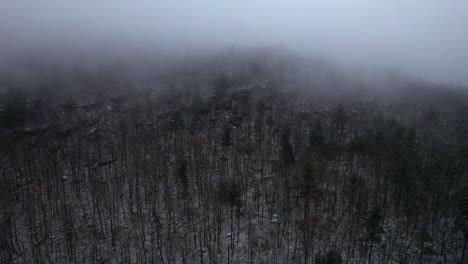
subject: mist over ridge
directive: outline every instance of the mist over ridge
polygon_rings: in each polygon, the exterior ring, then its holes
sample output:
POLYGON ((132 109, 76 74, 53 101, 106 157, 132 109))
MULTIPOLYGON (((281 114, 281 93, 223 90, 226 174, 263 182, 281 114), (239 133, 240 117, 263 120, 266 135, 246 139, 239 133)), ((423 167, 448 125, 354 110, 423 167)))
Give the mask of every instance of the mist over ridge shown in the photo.
POLYGON ((141 0, 137 1, 118 0, 84 1, 21 1, 1 1, 0 6, 0 64, 14 64, 25 59, 35 58, 42 62, 79 63, 83 59, 85 63, 110 60, 114 57, 133 59, 151 57, 157 54, 183 56, 229 48, 282 46, 299 53, 318 55, 351 68, 360 65, 365 68, 391 68, 424 80, 452 85, 468 85, 468 37, 463 26, 468 24, 468 3, 462 0, 444 1, 431 0, 391 1, 373 1, 367 0, 345 1, 300 0, 286 1, 247 0, 235 1, 192 0, 160 1, 141 0))

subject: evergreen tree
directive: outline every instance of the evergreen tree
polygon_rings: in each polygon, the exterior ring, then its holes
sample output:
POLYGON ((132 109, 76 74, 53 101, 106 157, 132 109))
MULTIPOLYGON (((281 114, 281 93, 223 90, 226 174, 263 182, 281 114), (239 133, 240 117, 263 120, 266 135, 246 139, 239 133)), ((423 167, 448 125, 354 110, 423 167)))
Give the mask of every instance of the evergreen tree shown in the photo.
POLYGON ((325 144, 325 138, 323 134, 323 130, 321 125, 318 122, 311 130, 309 136, 309 146, 312 152, 321 152, 321 151, 325 144))
POLYGON ((231 136, 231 129, 227 126, 226 126, 222 135, 221 143, 223 147, 224 146, 227 147, 232 145, 231 136))
POLYGON ((285 127, 282 133, 281 138, 281 160, 284 165, 292 165, 295 161, 294 153, 293 151, 293 147, 290 140, 290 131, 288 127, 285 127))
POLYGON ((298 187, 300 191, 301 196, 305 198, 307 203, 307 201, 310 196, 312 191, 317 188, 317 184, 315 179, 313 175, 313 170, 312 165, 310 162, 306 162, 304 165, 302 174, 301 175, 298 179, 298 187))
POLYGON ((182 189, 182 195, 184 199, 188 196, 188 185, 187 166, 187 161, 183 160, 178 161, 177 176, 181 185, 182 189))
POLYGON ((175 131, 179 131, 185 128, 184 121, 182 115, 183 114, 179 111, 178 111, 174 113, 172 118, 170 121, 170 128, 175 131))
POLYGON ((315 263, 318 264, 341 264, 343 261, 341 255, 337 252, 333 250, 329 250, 325 255, 317 255, 315 258, 315 263))
POLYGON ((219 187, 219 196, 222 202, 230 206, 230 207, 239 209, 242 207, 241 192, 240 186, 237 182, 233 181, 229 182, 222 182, 219 187))
POLYGON ((0 100, 0 127, 8 129, 23 125, 26 121, 28 117, 28 110, 25 97, 22 92, 18 91, 8 91, 0 100))
POLYGON ((371 263, 373 247, 375 243, 379 243, 381 240, 381 236, 384 232, 383 228, 381 227, 382 217, 380 208, 379 208, 375 206, 371 211, 366 219, 365 224, 366 229, 367 233, 366 234, 366 238, 369 243, 369 259, 368 263, 371 263))

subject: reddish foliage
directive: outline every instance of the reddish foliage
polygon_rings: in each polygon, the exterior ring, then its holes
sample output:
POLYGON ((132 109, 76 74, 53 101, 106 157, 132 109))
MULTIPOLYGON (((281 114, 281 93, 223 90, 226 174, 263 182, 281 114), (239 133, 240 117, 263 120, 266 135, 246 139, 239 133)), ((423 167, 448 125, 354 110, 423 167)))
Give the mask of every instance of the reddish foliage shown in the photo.
POLYGON ((196 149, 200 149, 205 147, 207 143, 207 141, 205 137, 200 135, 196 135, 188 138, 188 144, 196 149))
POLYGON ((313 199, 317 202, 321 202, 324 198, 323 192, 320 189, 316 188, 311 191, 311 192, 313 199))

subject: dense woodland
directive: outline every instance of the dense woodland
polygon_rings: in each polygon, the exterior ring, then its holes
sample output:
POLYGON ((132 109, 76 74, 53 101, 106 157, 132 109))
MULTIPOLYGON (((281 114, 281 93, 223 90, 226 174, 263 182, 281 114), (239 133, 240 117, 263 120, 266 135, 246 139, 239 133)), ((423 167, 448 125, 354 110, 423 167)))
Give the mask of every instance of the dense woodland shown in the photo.
POLYGON ((6 263, 300 263, 334 264, 345 263, 468 263, 468 93, 463 89, 409 80, 392 75, 377 82, 349 78, 323 61, 264 53, 255 56, 228 53, 207 59, 198 58, 152 73, 150 68, 144 76, 128 75, 125 68, 104 67, 91 72, 77 70, 50 74, 28 82, 2 79, 0 102, 0 263, 6 263))

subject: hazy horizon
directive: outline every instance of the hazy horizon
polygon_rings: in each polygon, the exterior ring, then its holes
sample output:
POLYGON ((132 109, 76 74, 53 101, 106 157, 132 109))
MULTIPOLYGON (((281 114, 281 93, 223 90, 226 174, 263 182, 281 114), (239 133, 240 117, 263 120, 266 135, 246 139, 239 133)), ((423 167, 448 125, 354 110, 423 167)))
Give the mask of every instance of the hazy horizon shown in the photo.
POLYGON ((44 1, 20 1, 3 1, 0 6, 0 59, 6 64, 32 57, 53 61, 58 58, 67 62, 75 62, 79 60, 104 60, 116 54, 125 57, 172 53, 178 55, 193 54, 233 47, 259 47, 280 46, 301 53, 316 55, 353 67, 396 69, 402 72, 425 80, 453 85, 468 86, 468 37, 463 26, 468 24, 468 2, 460 0, 442 1, 431 0, 389 1, 358 0, 354 1, 268 1, 264 0, 216 1, 212 0, 196 1, 185 0, 169 1, 149 1, 107 0, 95 1, 85 0, 77 2, 52 0, 44 1))

